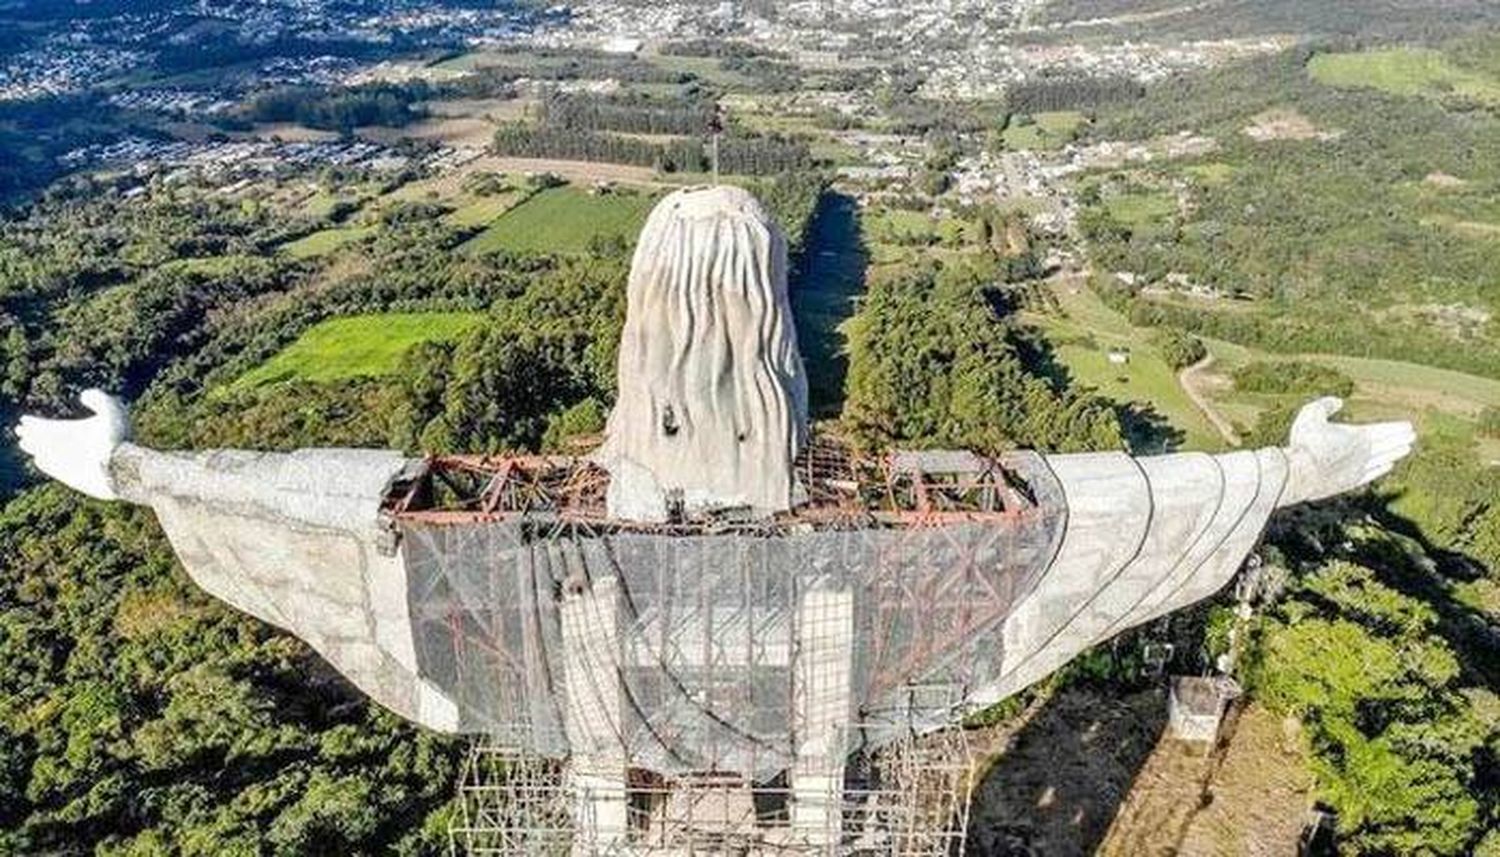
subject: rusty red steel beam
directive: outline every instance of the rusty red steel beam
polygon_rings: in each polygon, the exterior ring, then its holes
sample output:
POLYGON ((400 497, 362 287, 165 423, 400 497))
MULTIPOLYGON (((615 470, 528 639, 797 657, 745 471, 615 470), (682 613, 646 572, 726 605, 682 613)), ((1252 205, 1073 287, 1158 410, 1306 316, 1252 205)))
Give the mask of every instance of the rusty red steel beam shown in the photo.
POLYGON ((857 480, 880 474, 880 478, 862 482, 824 478, 814 460, 805 461, 811 503, 761 523, 709 517, 651 526, 611 520, 603 507, 609 474, 589 459, 562 455, 449 455, 429 457, 426 468, 403 493, 388 499, 387 513, 395 519, 434 525, 511 520, 550 512, 553 520, 582 523, 614 529, 696 532, 763 529, 770 531, 799 524, 854 525, 872 524, 915 528, 970 522, 1012 521, 1036 509, 1005 477, 1007 472, 996 460, 986 459, 987 469, 977 474, 955 474, 954 481, 922 479, 921 474, 878 467, 870 460, 830 453, 824 467, 857 480), (463 508, 413 509, 421 492, 439 479, 458 495, 463 508), (468 489, 446 475, 458 473, 489 477, 480 488, 468 489), (915 508, 906 508, 905 494, 915 508), (885 502, 870 497, 872 491, 885 502))

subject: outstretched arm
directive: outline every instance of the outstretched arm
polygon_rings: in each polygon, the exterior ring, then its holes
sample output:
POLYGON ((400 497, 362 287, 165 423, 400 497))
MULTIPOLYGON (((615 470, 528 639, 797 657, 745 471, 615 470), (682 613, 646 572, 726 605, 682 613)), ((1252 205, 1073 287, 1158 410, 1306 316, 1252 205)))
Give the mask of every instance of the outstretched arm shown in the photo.
POLYGON ((206 509, 343 531, 365 538, 375 534, 384 491, 411 463, 397 452, 378 450, 308 449, 285 454, 230 450, 195 452, 161 452, 130 444, 127 412, 122 402, 96 389, 87 390, 79 398, 93 416, 66 421, 24 415, 15 430, 22 448, 43 473, 90 496, 107 500, 123 500, 155 507, 159 513, 169 500, 194 503, 206 509))
POLYGON ((1279 506, 1324 499, 1358 489, 1390 472, 1394 465, 1411 452, 1416 435, 1410 422, 1403 421, 1358 425, 1332 423, 1328 419, 1343 408, 1343 400, 1328 396, 1304 406, 1293 423, 1286 453, 1288 460, 1288 481, 1279 506))
POLYGON ((1230 581, 1254 547, 1274 509, 1355 490, 1384 475, 1411 450, 1415 437, 1409 422, 1351 425, 1328 422, 1343 402, 1328 397, 1308 404, 1297 416, 1286 447, 1214 455, 1191 453, 1135 458, 1119 453, 1047 456, 1068 506, 1067 532, 1049 568, 1026 599, 1015 607, 1002 630, 1004 661, 1000 679, 974 696, 979 705, 1003 698, 1052 672, 1079 652, 1125 630, 1207 598, 1230 581))
POLYGON ((49 476, 87 495, 104 500, 120 499, 109 472, 110 462, 114 452, 129 437, 129 425, 125 408, 121 402, 97 389, 88 389, 81 394, 80 401, 94 415, 80 420, 54 420, 33 416, 23 416, 15 430, 21 450, 31 456, 37 468, 49 476))
POLYGON ((22 446, 42 472, 93 497, 150 505, 188 574, 208 593, 248 613, 297 634, 375 699, 405 716, 439 729, 455 729, 458 716, 452 702, 420 675, 412 636, 403 565, 391 554, 379 521, 381 502, 391 481, 400 478, 412 463, 395 451, 315 449, 283 454, 245 451, 161 452, 130 444, 125 408, 119 401, 92 389, 80 398, 94 415, 77 421, 24 417, 16 431, 22 446))

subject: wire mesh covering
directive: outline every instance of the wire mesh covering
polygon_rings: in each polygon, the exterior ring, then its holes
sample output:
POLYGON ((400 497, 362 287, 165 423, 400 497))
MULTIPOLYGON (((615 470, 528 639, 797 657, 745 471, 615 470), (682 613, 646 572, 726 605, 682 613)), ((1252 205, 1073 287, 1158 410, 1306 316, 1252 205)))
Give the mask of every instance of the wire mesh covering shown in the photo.
POLYGON ((613 736, 631 764, 667 775, 719 770, 762 779, 788 767, 795 757, 793 676, 800 649, 817 642, 816 616, 798 614, 809 591, 852 592, 853 625, 836 631, 852 657, 847 714, 865 725, 846 737, 849 750, 944 726, 967 689, 993 677, 1001 658, 1000 628, 1011 607, 1033 587, 1056 553, 1064 525, 1060 488, 1039 457, 1020 453, 1002 467, 969 455, 939 478, 923 474, 918 463, 892 463, 881 480, 864 479, 850 466, 847 480, 809 479, 812 500, 803 512, 767 521, 737 521, 724 516, 647 527, 598 517, 592 502, 599 485, 586 466, 496 465, 474 508, 435 514, 406 505, 397 515, 420 671, 458 703, 461 730, 487 733, 544 756, 561 758, 573 750, 567 730, 562 604, 571 595, 595 591, 610 580, 608 601, 586 601, 595 614, 581 623, 603 636, 581 656, 613 736))

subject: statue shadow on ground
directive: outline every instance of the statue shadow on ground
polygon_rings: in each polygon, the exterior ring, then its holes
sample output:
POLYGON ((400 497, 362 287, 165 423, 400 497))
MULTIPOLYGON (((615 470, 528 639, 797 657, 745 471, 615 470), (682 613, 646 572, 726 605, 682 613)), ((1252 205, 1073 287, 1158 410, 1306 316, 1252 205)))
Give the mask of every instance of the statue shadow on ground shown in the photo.
POLYGON ((1159 688, 1122 694, 1071 687, 1054 695, 1012 738, 981 777, 973 792, 966 853, 975 857, 1049 857, 1093 854, 1105 837, 1118 810, 1163 733, 1166 722, 1165 696, 1159 688))
MULTIPOLYGON (((1500 622, 1491 614, 1457 598, 1453 584, 1479 579, 1489 575, 1483 563, 1472 556, 1433 544, 1417 523, 1392 510, 1401 494, 1384 490, 1367 497, 1350 501, 1386 529, 1416 543, 1435 565, 1425 569, 1393 546, 1379 542, 1345 542, 1343 534, 1338 528, 1321 531, 1320 523, 1330 525, 1355 519, 1352 514, 1333 505, 1332 511, 1315 508, 1303 511, 1295 520, 1320 540, 1329 559, 1339 554, 1380 571, 1379 580, 1404 595, 1425 601, 1437 612, 1438 622, 1435 632, 1452 646, 1464 669, 1482 680, 1490 689, 1500 688, 1500 622)), ((1279 533, 1292 534, 1292 522, 1283 522, 1279 533)))
POLYGON ((847 344, 842 325, 855 313, 858 298, 864 293, 868 254, 860 226, 857 200, 847 195, 830 191, 822 196, 808 234, 804 252, 791 275, 790 296, 800 347, 809 378, 810 408, 814 417, 835 416, 842 410, 848 366, 847 344))
POLYGON ((1135 402, 1116 403, 1115 410, 1125 435, 1129 451, 1135 455, 1153 455, 1169 453, 1180 449, 1186 438, 1185 432, 1174 425, 1152 405, 1135 402))

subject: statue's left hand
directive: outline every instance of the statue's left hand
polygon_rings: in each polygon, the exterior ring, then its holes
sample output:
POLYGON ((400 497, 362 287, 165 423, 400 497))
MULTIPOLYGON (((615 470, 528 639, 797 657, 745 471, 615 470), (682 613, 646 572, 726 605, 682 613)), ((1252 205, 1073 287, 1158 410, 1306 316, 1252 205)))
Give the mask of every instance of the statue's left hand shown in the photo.
POLYGON ((1359 425, 1333 423, 1328 419, 1343 407, 1343 401, 1335 396, 1313 401, 1302 408, 1292 425, 1288 452, 1291 470, 1284 504, 1322 499, 1357 489, 1388 473, 1396 463, 1410 453, 1416 436, 1411 423, 1404 421, 1359 425))
POLYGON ((94 416, 76 420, 54 420, 24 415, 15 430, 22 450, 32 457, 37 468, 61 482, 92 497, 108 500, 119 499, 109 473, 109 463, 114 450, 129 434, 128 418, 123 402, 96 389, 89 389, 80 394, 80 401, 94 416))

